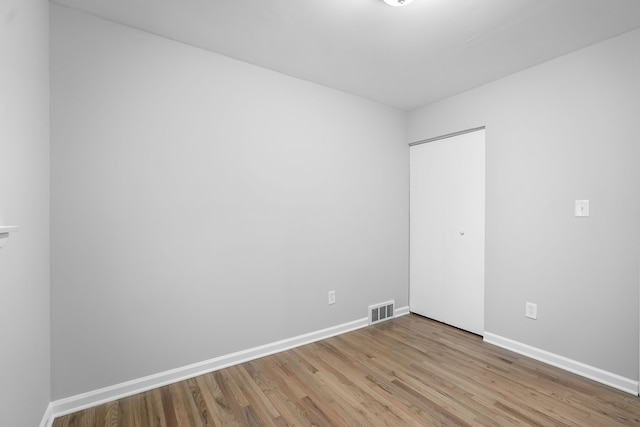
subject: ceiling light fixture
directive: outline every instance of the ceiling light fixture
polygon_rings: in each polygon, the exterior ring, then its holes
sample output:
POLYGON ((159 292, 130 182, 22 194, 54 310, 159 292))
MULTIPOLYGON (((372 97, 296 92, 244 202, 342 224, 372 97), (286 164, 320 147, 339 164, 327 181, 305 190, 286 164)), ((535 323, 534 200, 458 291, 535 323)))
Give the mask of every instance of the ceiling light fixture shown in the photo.
POLYGON ((413 1, 414 0, 383 0, 385 3, 391 6, 398 7, 407 5, 413 1))

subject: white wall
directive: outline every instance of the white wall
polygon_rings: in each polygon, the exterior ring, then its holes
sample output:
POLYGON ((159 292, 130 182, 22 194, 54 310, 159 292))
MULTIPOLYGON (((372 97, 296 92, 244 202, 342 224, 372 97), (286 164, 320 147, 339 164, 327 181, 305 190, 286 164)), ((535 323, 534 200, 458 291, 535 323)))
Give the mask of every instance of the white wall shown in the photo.
POLYGON ((52 329, 53 399, 57 399, 366 317, 368 304, 395 299, 398 307, 408 305, 408 153, 404 112, 56 6, 52 6, 52 329), (327 305, 327 291, 337 290, 337 305, 327 305))
POLYGON ((17 427, 38 425, 50 400, 49 241, 49 67, 48 20, 49 6, 47 0, 5 0, 0 3, 0 225, 20 225, 20 231, 9 237, 0 254, 0 424, 17 427))
POLYGON ((410 113, 407 140, 414 141, 486 124, 486 331, 563 356, 632 379, 638 379, 638 307, 640 227, 640 78, 640 29, 410 113), (575 199, 591 199, 591 217, 587 219, 573 217, 573 204, 575 199), (524 319, 525 301, 538 303, 538 321, 524 319))

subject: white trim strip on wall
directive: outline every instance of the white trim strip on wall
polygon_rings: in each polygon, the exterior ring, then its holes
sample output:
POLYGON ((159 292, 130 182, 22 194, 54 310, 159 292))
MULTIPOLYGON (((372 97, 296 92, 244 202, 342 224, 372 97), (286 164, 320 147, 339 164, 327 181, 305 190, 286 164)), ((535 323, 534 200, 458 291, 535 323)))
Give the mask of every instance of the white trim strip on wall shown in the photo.
POLYGON ((53 423, 54 419, 53 408, 53 404, 49 403, 44 414, 39 426, 40 427, 51 427, 53 423))
POLYGON ((552 353, 491 333, 485 331, 484 338, 485 342, 501 347, 514 352, 573 373, 617 389, 638 396, 639 385, 637 380, 627 378, 559 355, 552 353))
POLYGON ((448 134, 422 140, 418 141, 412 142, 407 145, 411 146, 409 147, 418 145, 432 142, 453 137, 461 135, 486 129, 485 126, 478 127, 464 130, 455 132, 448 134))
MULTIPOLYGON (((205 361, 121 383, 85 393, 54 401, 48 407, 40 427, 50 427, 55 418, 153 389, 246 362, 304 345, 369 326, 367 317, 343 324, 268 344, 222 356, 205 361)), ((409 306, 397 308, 394 312, 396 318, 410 313, 409 306)))

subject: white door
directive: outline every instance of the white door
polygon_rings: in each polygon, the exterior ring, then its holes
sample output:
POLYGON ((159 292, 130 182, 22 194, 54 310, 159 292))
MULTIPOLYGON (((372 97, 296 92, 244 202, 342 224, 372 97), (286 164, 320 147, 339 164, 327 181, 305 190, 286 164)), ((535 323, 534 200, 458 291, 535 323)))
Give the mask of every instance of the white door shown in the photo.
POLYGON ((410 308, 412 312, 482 335, 484 331, 484 242, 485 176, 484 147, 485 133, 483 129, 416 145, 410 147, 410 308))

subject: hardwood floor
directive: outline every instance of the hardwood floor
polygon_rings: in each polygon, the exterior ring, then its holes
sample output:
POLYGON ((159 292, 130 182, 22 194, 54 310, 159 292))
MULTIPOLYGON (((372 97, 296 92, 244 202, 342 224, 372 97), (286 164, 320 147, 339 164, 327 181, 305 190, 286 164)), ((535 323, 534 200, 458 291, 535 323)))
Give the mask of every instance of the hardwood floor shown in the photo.
POLYGON ((366 328, 106 404, 56 419, 53 427, 110 427, 293 426, 396 426, 403 425, 428 426, 640 426, 640 399, 483 342, 479 337, 415 315, 408 315, 366 328))

